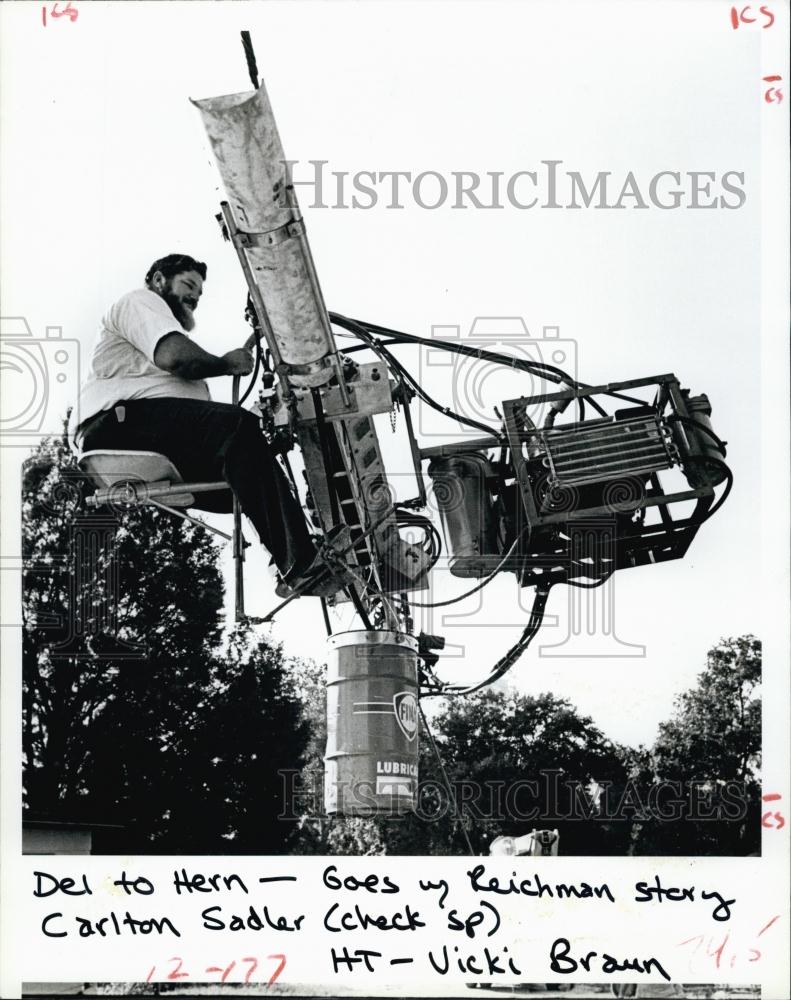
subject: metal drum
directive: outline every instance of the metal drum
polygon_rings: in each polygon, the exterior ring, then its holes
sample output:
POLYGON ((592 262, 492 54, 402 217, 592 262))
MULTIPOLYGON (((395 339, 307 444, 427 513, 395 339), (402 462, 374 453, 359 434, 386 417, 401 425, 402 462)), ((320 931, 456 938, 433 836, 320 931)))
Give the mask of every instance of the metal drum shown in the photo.
POLYGON ((327 813, 355 816, 393 815, 410 811, 415 807, 418 778, 418 758, 417 641, 409 635, 397 632, 360 630, 336 634, 329 639, 330 651, 327 688, 327 741, 325 761, 325 806, 327 813))

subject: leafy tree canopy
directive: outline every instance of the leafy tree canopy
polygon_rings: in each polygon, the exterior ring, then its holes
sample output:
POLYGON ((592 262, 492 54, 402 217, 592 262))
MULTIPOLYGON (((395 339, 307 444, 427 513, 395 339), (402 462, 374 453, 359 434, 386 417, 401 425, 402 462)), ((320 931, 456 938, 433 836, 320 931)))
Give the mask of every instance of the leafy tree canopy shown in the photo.
POLYGON ((215 542, 204 530, 151 508, 85 507, 86 484, 67 447, 48 440, 27 465, 23 487, 24 599, 23 662, 23 743, 25 808, 28 816, 115 825, 118 831, 103 846, 114 852, 381 854, 485 854, 493 837, 558 828, 562 854, 744 854, 758 851, 760 842, 761 645, 752 635, 722 641, 710 651, 696 685, 680 697, 652 747, 617 746, 567 700, 547 693, 531 697, 498 687, 439 704, 430 720, 435 742, 421 726, 419 809, 408 816, 342 819, 323 816, 323 757, 326 739, 325 667, 316 663, 286 660, 282 649, 242 628, 223 641, 223 585, 215 542), (668 812, 668 788, 678 801, 668 812))
POLYGON ((281 850, 291 828, 280 820, 282 771, 299 763, 309 737, 297 699, 286 687, 284 653, 267 641, 239 631, 223 645, 223 587, 217 546, 205 530, 151 508, 106 507, 93 510, 83 504, 88 488, 69 450, 61 442, 44 442, 26 469, 23 486, 24 604, 23 663, 23 745, 25 809, 28 817, 115 826, 115 834, 104 834, 107 850, 130 852, 268 852, 281 850))

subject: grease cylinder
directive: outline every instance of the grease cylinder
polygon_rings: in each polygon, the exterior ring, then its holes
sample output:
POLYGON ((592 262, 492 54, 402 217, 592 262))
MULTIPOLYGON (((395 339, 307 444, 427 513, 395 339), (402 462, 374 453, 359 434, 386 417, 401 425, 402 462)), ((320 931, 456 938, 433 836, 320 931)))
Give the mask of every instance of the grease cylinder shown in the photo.
POLYGON ((722 465, 724 454, 717 445, 710 418, 713 410, 705 393, 694 397, 688 396, 688 390, 683 390, 692 424, 682 425, 689 442, 690 457, 686 471, 690 484, 695 488, 718 485, 727 477, 722 465))
POLYGON ((358 630, 330 636, 327 690, 327 740, 325 760, 325 808, 327 813, 354 816, 392 815, 412 811, 416 802, 418 775, 418 736, 417 641, 410 635, 393 631, 358 630))

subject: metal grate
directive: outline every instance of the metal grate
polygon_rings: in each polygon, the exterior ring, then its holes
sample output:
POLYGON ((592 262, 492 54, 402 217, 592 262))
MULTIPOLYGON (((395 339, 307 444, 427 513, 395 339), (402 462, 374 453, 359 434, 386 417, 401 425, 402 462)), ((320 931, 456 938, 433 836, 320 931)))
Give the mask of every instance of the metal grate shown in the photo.
POLYGON ((561 429, 542 432, 541 436, 549 461, 553 482, 560 486, 574 486, 610 480, 623 476, 644 474, 671 467, 675 463, 668 440, 670 430, 655 416, 616 421, 610 420, 566 430, 561 429))

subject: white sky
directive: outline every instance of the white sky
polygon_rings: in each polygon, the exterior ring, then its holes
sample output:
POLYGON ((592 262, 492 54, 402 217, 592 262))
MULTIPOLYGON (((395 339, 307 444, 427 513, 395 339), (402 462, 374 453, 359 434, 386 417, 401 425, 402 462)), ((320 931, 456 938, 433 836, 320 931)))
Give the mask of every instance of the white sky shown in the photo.
MULTIPOLYGON (((642 658, 601 637, 591 640, 599 658, 542 656, 538 646, 557 643, 567 630, 569 612, 565 588, 554 590, 548 612, 558 617, 508 677, 520 691, 566 696, 612 737, 629 743, 650 742, 677 694, 692 685, 708 650, 721 636, 763 632, 759 513, 766 482, 757 445, 761 386, 761 129, 777 129, 784 113, 762 101, 760 32, 731 29, 728 3, 284 4, 76 3, 80 18, 42 23, 39 3, 2 5, 2 315, 26 317, 36 338, 54 324, 78 347, 83 372, 100 315, 115 298, 139 284, 152 259, 175 250, 208 261, 209 273, 195 336, 203 346, 220 354, 245 339, 243 280, 235 255, 216 227, 219 176, 210 162, 193 99, 244 90, 249 86, 238 30, 248 27, 290 160, 328 160, 327 171, 541 171, 541 160, 556 159, 591 180, 599 170, 611 171, 616 182, 632 169, 646 195, 649 179, 660 170, 744 172, 747 200, 740 210, 617 211, 421 209, 408 197, 402 211, 387 210, 384 195, 373 210, 312 209, 304 189, 299 193, 326 302, 332 310, 427 336, 435 323, 469 328, 476 316, 522 316, 534 337, 548 324, 576 343, 578 376, 591 384, 674 371, 693 392, 710 395, 715 430, 727 441, 736 484, 725 508, 701 530, 685 560, 617 574, 613 589, 618 639, 646 647, 642 658)), ((433 617, 426 630, 445 633, 456 654, 444 676, 472 681, 511 645, 527 619, 510 576, 464 606, 465 624, 433 617)), ((271 632, 291 653, 324 658, 324 633, 318 601, 304 600, 284 612, 271 632)), ((275 600, 261 560, 250 559, 247 572, 248 611, 261 615, 275 600)), ((522 381, 498 382, 486 379, 491 405, 531 389, 522 381)), ((426 375, 426 388, 451 402, 447 368, 426 375)), ((440 581, 440 596, 464 591, 472 581, 440 581)), ((431 444, 455 431, 430 418, 431 444)), ((231 386, 213 381, 213 397, 227 400, 231 386)), ((386 417, 379 428, 386 448, 392 449, 386 417)), ((419 358, 405 349, 400 356, 416 368, 419 358)))

